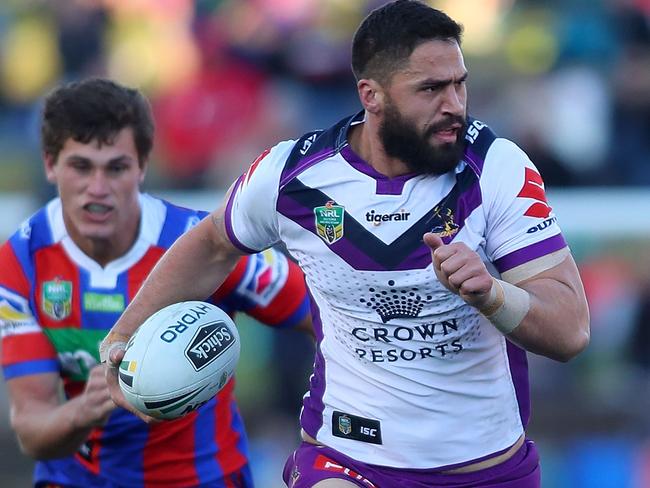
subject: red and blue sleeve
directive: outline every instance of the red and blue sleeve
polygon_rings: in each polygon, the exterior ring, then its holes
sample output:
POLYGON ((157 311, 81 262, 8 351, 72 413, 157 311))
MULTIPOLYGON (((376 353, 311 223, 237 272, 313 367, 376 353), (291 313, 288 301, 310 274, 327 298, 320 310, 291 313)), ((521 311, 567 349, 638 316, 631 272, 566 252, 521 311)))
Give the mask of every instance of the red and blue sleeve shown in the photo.
POLYGON ((231 313, 241 311, 269 326, 283 328, 290 328, 302 321, 309 312, 309 300, 303 274, 298 266, 278 250, 270 249, 259 253, 242 257, 232 272, 214 296, 218 304, 231 313))
POLYGON ((10 243, 6 242, 0 249, 0 318, 1 346, 0 364, 6 381, 16 377, 49 372, 59 372, 59 366, 56 351, 31 312, 28 299, 30 291, 29 282, 10 243))

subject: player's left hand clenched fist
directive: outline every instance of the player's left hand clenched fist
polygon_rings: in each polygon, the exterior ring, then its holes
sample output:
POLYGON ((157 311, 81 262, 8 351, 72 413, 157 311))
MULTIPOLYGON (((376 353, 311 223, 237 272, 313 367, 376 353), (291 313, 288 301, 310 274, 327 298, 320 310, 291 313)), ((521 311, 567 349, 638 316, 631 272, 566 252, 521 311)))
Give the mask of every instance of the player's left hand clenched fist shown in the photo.
POLYGON ((486 305, 490 299, 490 292, 493 285, 493 279, 479 255, 461 242, 446 245, 438 235, 431 233, 426 233, 423 238, 426 245, 431 248, 433 265, 438 280, 449 290, 458 295, 468 304, 480 309, 486 305))

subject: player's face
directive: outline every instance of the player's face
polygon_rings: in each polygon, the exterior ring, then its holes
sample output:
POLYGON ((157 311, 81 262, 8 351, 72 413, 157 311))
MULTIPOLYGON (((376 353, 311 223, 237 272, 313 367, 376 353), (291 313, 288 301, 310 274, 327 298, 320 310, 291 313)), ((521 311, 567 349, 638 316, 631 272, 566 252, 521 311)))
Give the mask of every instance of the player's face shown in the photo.
POLYGON ((465 83, 467 73, 460 48, 457 43, 437 40, 421 44, 413 51, 405 68, 394 74, 389 85, 386 89, 379 134, 387 154, 404 162, 412 172, 432 174, 444 174, 456 166, 463 154, 463 135, 466 124, 467 91, 465 83))
POLYGON ((139 186, 144 177, 144 165, 139 164, 132 128, 125 128, 116 134, 111 143, 102 145, 96 139, 85 144, 68 138, 55 161, 52 156, 45 155, 45 168, 48 181, 56 184, 62 203, 65 224, 69 234, 77 245, 91 257, 97 258, 96 253, 103 254, 103 260, 116 258, 127 252, 135 239, 139 228, 140 210, 138 199, 139 186))

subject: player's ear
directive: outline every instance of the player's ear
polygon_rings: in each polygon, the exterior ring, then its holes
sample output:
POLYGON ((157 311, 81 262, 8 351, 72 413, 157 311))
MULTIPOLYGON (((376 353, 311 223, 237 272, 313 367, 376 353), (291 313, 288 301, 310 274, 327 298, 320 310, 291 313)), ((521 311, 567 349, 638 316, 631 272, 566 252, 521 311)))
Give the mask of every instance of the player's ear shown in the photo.
POLYGON ((56 184, 56 175, 55 171, 56 159, 52 154, 43 153, 42 157, 44 164, 44 168, 47 181, 51 183, 56 184))
POLYGON ((379 83, 372 79, 361 79, 357 84, 358 91, 360 100, 362 105, 367 112, 374 114, 376 114, 383 109, 384 101, 385 97, 383 89, 379 83))

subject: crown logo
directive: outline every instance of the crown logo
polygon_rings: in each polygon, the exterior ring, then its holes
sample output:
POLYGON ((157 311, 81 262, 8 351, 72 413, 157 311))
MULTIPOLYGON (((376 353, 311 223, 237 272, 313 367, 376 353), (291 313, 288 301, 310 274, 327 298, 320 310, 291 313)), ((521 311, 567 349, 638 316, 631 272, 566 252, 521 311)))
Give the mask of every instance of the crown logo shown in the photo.
POLYGON ((384 324, 395 318, 414 318, 419 316, 426 302, 432 299, 431 294, 424 297, 418 293, 418 288, 404 288, 400 289, 396 288, 394 280, 389 280, 387 283, 390 288, 381 290, 372 287, 367 290, 372 294, 367 298, 361 298, 360 302, 373 309, 379 316, 384 324))

